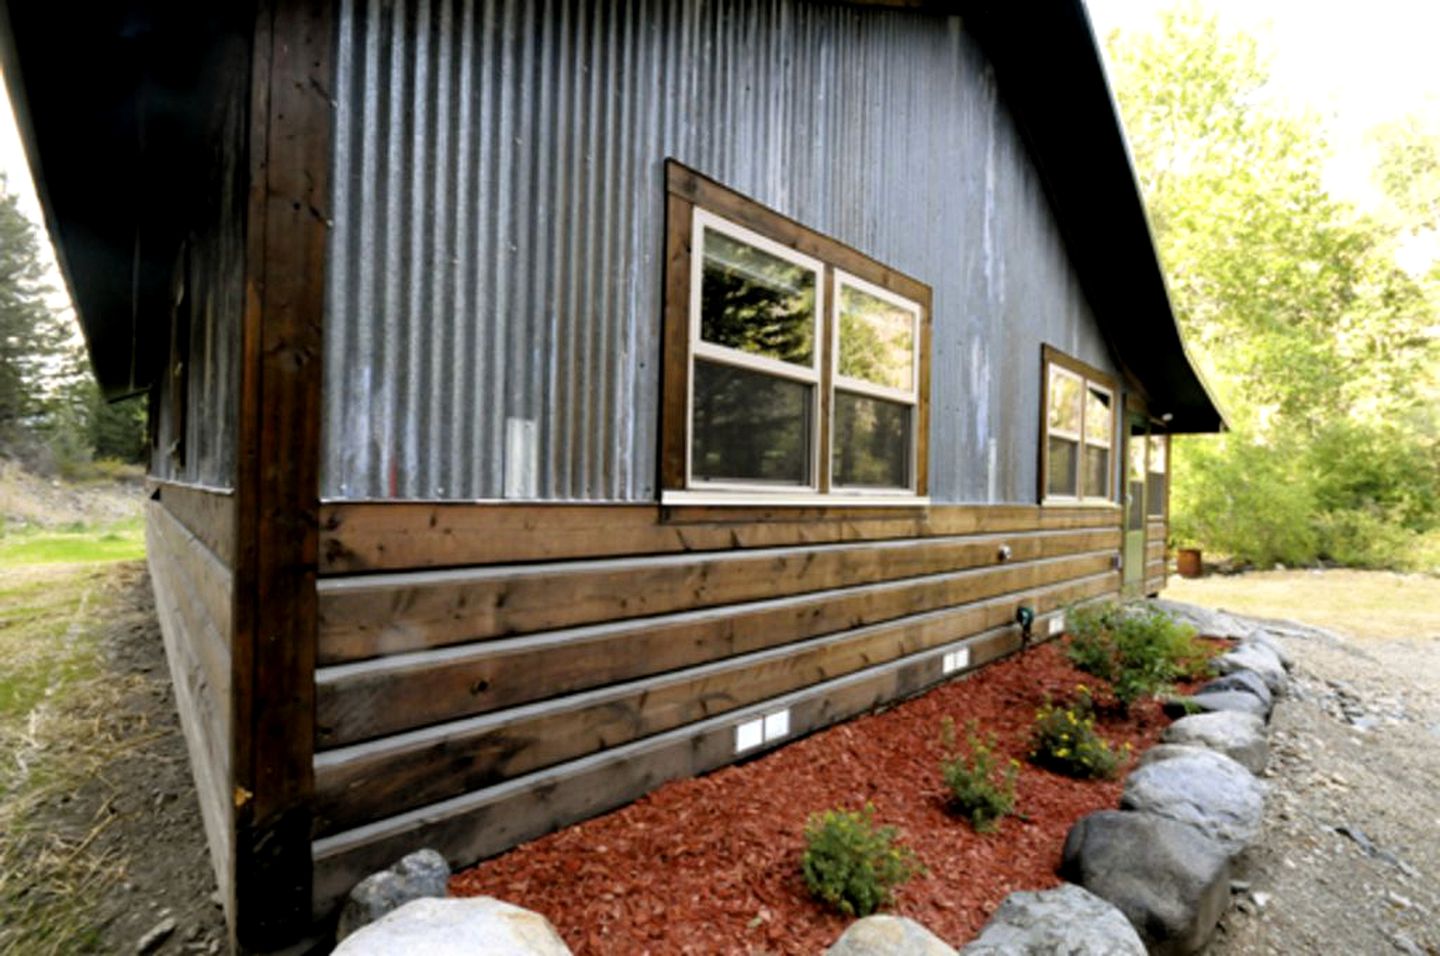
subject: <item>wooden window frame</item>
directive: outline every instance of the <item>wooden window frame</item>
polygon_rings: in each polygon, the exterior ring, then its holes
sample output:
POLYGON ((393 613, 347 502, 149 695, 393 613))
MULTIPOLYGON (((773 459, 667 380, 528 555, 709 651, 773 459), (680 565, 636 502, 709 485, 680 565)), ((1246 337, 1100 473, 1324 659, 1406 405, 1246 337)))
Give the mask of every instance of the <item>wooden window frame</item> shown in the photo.
POLYGON ((928 469, 929 391, 932 291, 928 286, 709 179, 675 160, 666 160, 667 210, 659 482, 662 504, 866 506, 914 507, 928 505, 928 469), (810 485, 776 488, 761 483, 698 481, 691 479, 693 372, 695 357, 814 385, 810 485), (702 228, 709 228, 801 266, 818 269, 814 379, 801 367, 777 368, 781 363, 701 341, 699 328, 700 242, 702 228), (833 481, 834 394, 838 391, 910 406, 909 489, 840 485, 833 481), (840 286, 848 286, 895 304, 914 315, 912 387, 908 390, 891 388, 838 374, 840 286))
POLYGON ((1116 473, 1121 394, 1118 382, 1110 375, 1047 344, 1042 346, 1038 494, 1041 505, 1118 507, 1116 473), (1052 369, 1077 379, 1080 384, 1080 433, 1057 432, 1059 436, 1076 442, 1076 495, 1055 495, 1048 491, 1050 425, 1049 421, 1050 387, 1052 369), (1110 399, 1110 426, 1107 444, 1091 439, 1087 434, 1086 409, 1091 389, 1106 393, 1110 399), (1106 488, 1103 496, 1085 494, 1085 451, 1087 447, 1105 447, 1109 453, 1106 474, 1106 488))

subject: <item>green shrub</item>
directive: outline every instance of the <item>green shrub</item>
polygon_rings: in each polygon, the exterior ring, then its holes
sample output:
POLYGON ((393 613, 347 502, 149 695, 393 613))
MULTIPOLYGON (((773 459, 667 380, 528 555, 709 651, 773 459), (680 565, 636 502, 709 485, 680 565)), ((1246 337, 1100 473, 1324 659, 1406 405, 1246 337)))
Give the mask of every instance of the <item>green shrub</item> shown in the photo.
POLYGON ((954 721, 947 717, 942 723, 941 738, 945 753, 941 763, 942 778, 951 794, 951 804, 958 813, 966 818, 977 832, 987 832, 994 829, 999 819, 1010 813, 1014 805, 1018 763, 1012 759, 1002 769, 995 755, 995 738, 992 733, 982 740, 973 721, 967 724, 968 753, 957 751, 954 721))
POLYGON ((891 901, 893 888, 905 882, 920 870, 911 850, 895 842, 896 828, 873 825, 874 806, 867 804, 861 812, 837 808, 809 816, 805 831, 806 849, 801 863, 806 884, 812 894, 828 905, 848 915, 867 916, 891 901))
POLYGON ((1032 737, 1030 760, 1038 766, 1069 776, 1081 778, 1109 778, 1115 773, 1123 753, 1130 749, 1127 743, 1119 753, 1095 731, 1093 702, 1087 687, 1080 685, 1072 699, 1062 704, 1052 703, 1048 698, 1037 712, 1032 737))
POLYGON ((1206 649, 1195 641, 1195 629, 1146 604, 1123 606, 1108 601, 1093 604, 1068 610, 1066 616, 1067 630, 1071 636, 1066 655, 1077 668, 1110 683, 1117 702, 1126 710, 1137 699, 1167 689, 1172 681, 1185 676, 1199 676, 1209 655, 1206 649))

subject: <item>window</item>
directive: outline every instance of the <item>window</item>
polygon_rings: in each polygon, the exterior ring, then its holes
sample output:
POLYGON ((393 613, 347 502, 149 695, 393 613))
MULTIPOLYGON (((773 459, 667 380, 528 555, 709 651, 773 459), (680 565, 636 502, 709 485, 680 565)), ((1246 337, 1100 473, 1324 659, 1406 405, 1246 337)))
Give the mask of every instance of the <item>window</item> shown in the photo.
POLYGON ((1042 501, 1113 501, 1113 450, 1115 446, 1116 389, 1109 377, 1047 347, 1044 351, 1044 437, 1041 460, 1042 501))
POLYGON ((1149 451, 1146 498, 1148 515, 1152 517, 1165 517, 1167 501, 1168 436, 1161 434, 1151 434, 1148 439, 1149 451))
POLYGON ((924 496, 929 289, 841 244, 805 228, 672 162, 666 167, 669 190, 667 240, 666 329, 661 468, 662 498, 678 502, 706 497, 721 503, 819 498, 824 503, 913 503, 924 496))

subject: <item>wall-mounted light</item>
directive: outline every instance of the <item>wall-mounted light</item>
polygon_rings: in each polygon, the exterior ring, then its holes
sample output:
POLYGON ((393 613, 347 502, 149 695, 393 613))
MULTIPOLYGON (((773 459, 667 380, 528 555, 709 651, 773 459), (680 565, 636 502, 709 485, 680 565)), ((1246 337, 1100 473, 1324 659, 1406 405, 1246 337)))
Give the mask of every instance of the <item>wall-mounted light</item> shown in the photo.
POLYGON ((1161 421, 1168 424, 1174 418, 1173 413, 1163 413, 1160 417, 1161 421))

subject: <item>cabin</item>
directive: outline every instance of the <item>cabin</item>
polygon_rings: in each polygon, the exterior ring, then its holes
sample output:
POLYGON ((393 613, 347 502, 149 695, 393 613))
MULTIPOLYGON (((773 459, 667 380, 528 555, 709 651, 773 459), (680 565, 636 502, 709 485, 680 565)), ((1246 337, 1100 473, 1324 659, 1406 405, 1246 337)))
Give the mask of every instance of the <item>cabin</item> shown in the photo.
POLYGON ((109 397, 147 393, 152 433, 147 537, 153 586, 215 871, 238 949, 275 952, 317 936, 355 880, 424 845, 463 865, 632 800, 668 780, 703 773, 963 674, 1057 631, 1067 604, 1164 586, 1170 435, 1220 430, 1223 418, 1183 348, 1093 31, 1081 2, 831 2, 827 0, 313 0, 234 4, 1 2, 4 71, 97 375, 109 397))

